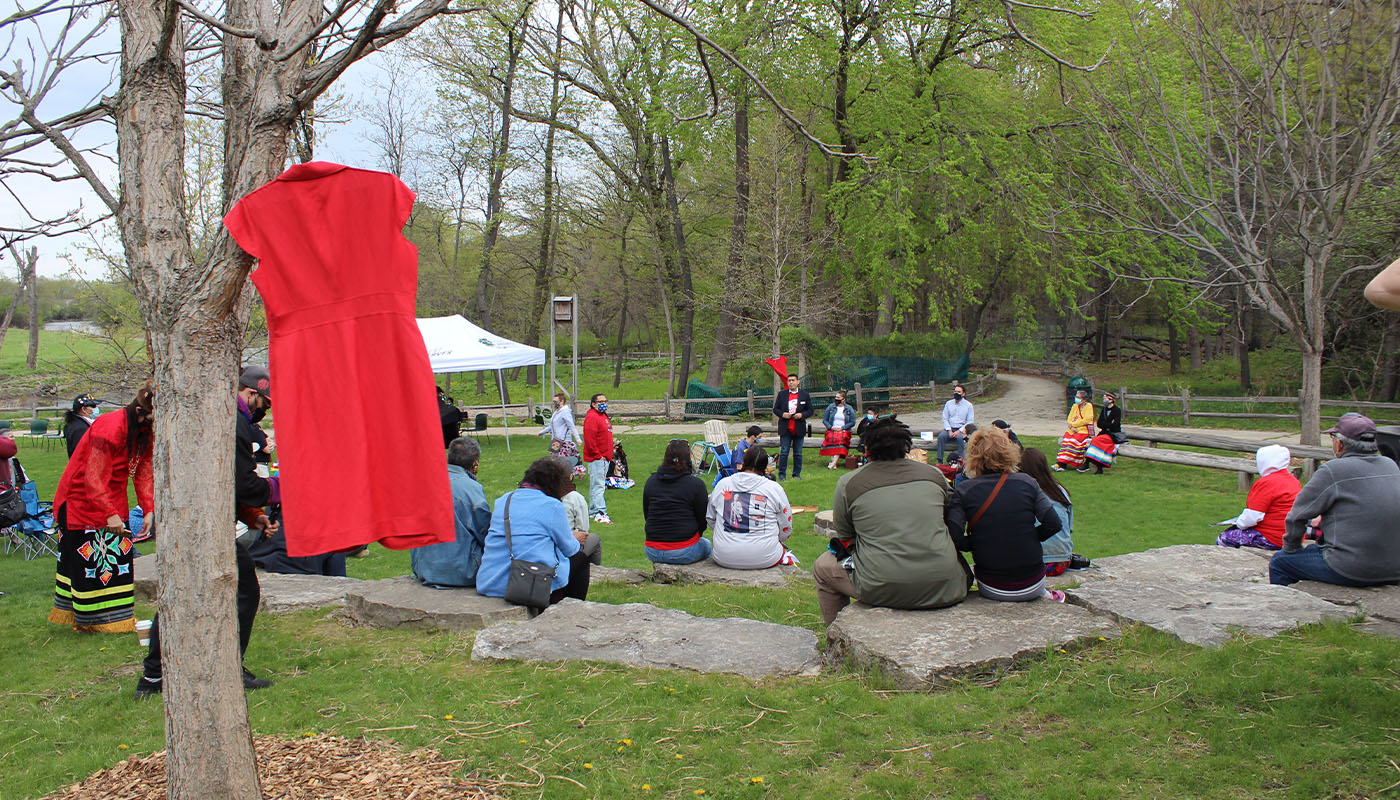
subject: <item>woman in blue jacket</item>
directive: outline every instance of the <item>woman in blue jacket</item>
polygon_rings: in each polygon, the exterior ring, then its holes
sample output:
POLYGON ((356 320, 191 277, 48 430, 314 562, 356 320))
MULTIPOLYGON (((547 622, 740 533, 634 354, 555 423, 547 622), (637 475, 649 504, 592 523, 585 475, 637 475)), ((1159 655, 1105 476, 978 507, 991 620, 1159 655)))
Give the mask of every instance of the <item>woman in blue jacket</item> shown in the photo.
POLYGON ((477 592, 485 596, 504 597, 510 561, 516 559, 540 563, 557 568, 551 587, 550 603, 555 604, 567 597, 583 600, 587 597, 590 571, 588 558, 581 553, 581 545, 587 533, 576 534, 571 528, 562 499, 573 487, 569 466, 559 458, 548 456, 536 460, 527 469, 518 489, 508 492, 496 501, 476 582, 477 592), (503 528, 508 499, 511 528, 511 547, 507 547, 503 528))

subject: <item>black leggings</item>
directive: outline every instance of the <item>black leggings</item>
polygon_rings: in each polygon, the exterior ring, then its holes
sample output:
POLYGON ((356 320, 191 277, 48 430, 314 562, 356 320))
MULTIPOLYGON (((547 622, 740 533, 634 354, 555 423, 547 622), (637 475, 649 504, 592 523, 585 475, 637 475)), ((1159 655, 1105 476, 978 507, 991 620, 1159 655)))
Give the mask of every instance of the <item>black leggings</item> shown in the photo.
MULTIPOLYGON (((237 610, 240 646, 240 658, 245 652, 250 640, 254 620, 260 601, 260 590, 253 560, 247 548, 242 543, 236 543, 237 583, 237 610)), ((162 663, 159 633, 159 619, 157 615, 150 632, 150 641, 147 655, 143 662, 144 677, 158 681, 162 676, 162 663)))
POLYGON ((565 586, 551 593, 550 600, 551 605, 556 604, 567 598, 586 600, 590 581, 590 558, 581 551, 569 557, 570 571, 570 579, 565 586))

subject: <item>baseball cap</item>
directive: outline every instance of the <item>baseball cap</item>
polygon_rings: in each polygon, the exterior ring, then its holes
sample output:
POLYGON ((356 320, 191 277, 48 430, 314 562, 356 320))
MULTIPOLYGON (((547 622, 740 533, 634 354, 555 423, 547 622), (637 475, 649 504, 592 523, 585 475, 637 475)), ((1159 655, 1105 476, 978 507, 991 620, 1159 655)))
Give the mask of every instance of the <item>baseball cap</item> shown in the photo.
POLYGON ((1341 416, 1336 425, 1323 432, 1329 434, 1337 434, 1353 440, 1370 442, 1376 440, 1376 426, 1373 420, 1359 413, 1349 412, 1341 416))
POLYGON ((250 365, 243 368, 239 378, 239 388, 254 388, 259 394, 270 400, 270 373, 266 367, 258 365, 250 365))

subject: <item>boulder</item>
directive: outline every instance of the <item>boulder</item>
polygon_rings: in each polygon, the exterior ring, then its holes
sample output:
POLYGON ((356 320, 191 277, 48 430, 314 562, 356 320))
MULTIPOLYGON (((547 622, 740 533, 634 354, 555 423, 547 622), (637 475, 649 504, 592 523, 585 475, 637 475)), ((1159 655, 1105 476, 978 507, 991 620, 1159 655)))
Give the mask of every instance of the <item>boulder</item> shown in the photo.
POLYGON ((529 619, 526 607, 510 604, 499 598, 481 596, 473 589, 434 589, 426 587, 413 578, 395 578, 366 582, 348 593, 346 597, 349 615, 359 623, 374 627, 414 627, 466 631, 475 630, 496 622, 529 619))
POLYGON ((811 573, 799 566, 785 565, 759 570, 735 570, 722 567, 709 559, 700 562, 684 565, 654 564, 652 578, 653 582, 665 584, 691 584, 716 583, 728 585, 770 588, 785 588, 790 578, 811 578, 811 573))
POLYGON ((1083 583, 1108 578, 1160 581, 1190 580, 1199 581, 1240 581, 1268 583, 1267 560, 1260 559, 1253 548, 1230 548, 1213 545, 1192 544, 1171 546, 1107 557, 1093 559, 1094 568, 1073 573, 1083 583))
POLYGON ((590 566, 590 584, 609 582, 623 582, 633 585, 641 584, 647 580, 648 575, 641 571, 632 569, 594 565, 590 566))
POLYGON ((834 525, 834 510, 828 509, 816 513, 814 517, 813 530, 814 534, 827 539, 834 538, 836 535, 834 525))
POLYGON ((1263 636, 1272 636, 1300 625, 1332 619, 1347 619, 1355 612, 1288 587, 1241 581, 1188 579, 1180 575, 1163 575, 1154 580, 1122 579, 1093 581, 1067 591, 1071 602, 1097 612, 1110 614, 1122 620, 1137 622, 1176 636, 1186 642, 1203 646, 1218 646, 1228 640, 1234 631, 1263 636))
POLYGON ((1365 587, 1348 587, 1312 581, 1302 581, 1289 587, 1335 604, 1352 607, 1369 616, 1400 624, 1400 585, 1365 587))
MULTIPOLYGON (((259 571, 260 600, 259 611, 266 613, 280 613, 325 607, 346 605, 346 593, 367 582, 361 580, 343 577, 271 573, 259 571)), ((155 602, 158 588, 155 555, 147 555, 134 559, 132 567, 136 596, 147 602, 155 602)))
POLYGON ((755 679, 771 676, 813 676, 821 671, 816 635, 806 629, 740 618, 707 618, 644 604, 613 605, 568 599, 528 621, 494 625, 478 633, 472 651, 473 660, 580 661, 607 662, 642 668, 683 669, 714 673, 733 673, 755 679))
POLYGON ((1023 603, 996 602, 973 596, 951 608, 926 610, 898 610, 855 603, 842 610, 827 632, 828 657, 847 660, 862 668, 877 668, 903 688, 925 689, 962 677, 988 678, 1004 672, 1020 660, 1044 655, 1047 647, 1063 648, 1080 641, 1118 636, 1118 626, 1108 617, 1095 615, 1083 608, 1053 602, 1047 598, 1023 603))
POLYGON ((134 585, 134 591, 136 598, 148 602, 155 602, 158 589, 158 583, 156 569, 156 558, 154 554, 149 554, 132 559, 132 570, 134 585))
POLYGON ((345 606, 348 592, 366 583, 362 580, 346 577, 269 573, 258 572, 260 591, 260 610, 269 613, 280 613, 334 606, 345 606))

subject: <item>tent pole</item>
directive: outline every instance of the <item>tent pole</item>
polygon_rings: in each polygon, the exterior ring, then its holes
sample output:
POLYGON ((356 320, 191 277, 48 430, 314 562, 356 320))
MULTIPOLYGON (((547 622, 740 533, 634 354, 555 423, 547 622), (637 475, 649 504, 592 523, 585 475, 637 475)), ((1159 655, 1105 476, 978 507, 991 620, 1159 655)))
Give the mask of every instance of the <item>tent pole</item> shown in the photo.
POLYGON ((503 370, 497 368, 498 378, 498 385, 500 392, 501 404, 503 415, 503 421, 505 432, 507 451, 510 452, 510 443, 508 415, 505 402, 503 370))

